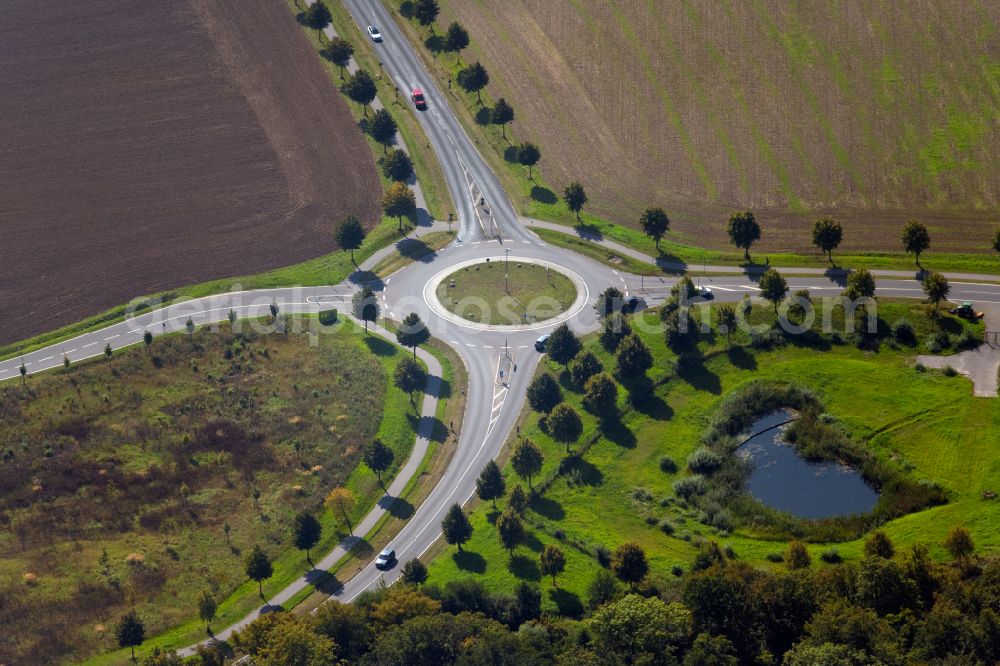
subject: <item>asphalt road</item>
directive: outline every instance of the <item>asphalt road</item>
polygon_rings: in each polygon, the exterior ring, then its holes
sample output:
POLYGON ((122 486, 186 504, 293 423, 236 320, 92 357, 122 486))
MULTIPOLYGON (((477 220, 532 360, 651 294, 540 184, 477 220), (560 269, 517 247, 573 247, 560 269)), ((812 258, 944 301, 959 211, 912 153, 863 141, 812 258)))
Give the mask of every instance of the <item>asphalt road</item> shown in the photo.
MULTIPOLYGON (((379 0, 344 0, 359 25, 378 24, 385 41, 375 46, 385 69, 405 95, 416 85, 423 89, 430 108, 418 115, 440 162, 458 211, 460 241, 397 272, 383 283, 371 284, 382 296, 383 314, 398 320, 416 310, 435 336, 451 344, 467 366, 469 381, 466 411, 454 457, 438 484, 392 541, 400 563, 421 555, 437 540, 442 515, 453 502, 464 503, 475 491, 475 480, 484 464, 497 455, 514 427, 529 381, 540 357, 532 342, 564 320, 579 334, 594 330, 599 324, 590 304, 601 290, 613 285, 654 305, 663 299, 676 278, 645 278, 624 274, 582 256, 541 242, 532 232, 522 226, 497 177, 487 165, 379 0), (479 324, 456 323, 454 316, 443 316, 432 300, 436 279, 461 262, 489 258, 495 261, 547 261, 575 277, 584 297, 565 315, 540 324, 497 330, 483 330, 479 324), (476 201, 481 191, 497 225, 484 231, 476 201), (502 354, 513 358, 503 366, 514 369, 501 379, 498 374, 502 354), (499 228, 499 240, 491 236, 499 228)), ((141 313, 121 323, 0 363, 0 381, 17 379, 22 361, 30 374, 61 366, 64 355, 75 362, 102 354, 106 343, 117 349, 140 342, 146 329, 157 335, 184 330, 189 317, 198 327, 225 320, 231 308, 242 318, 267 314, 273 301, 283 313, 312 312, 333 306, 345 310, 357 285, 349 280, 337 286, 231 292, 141 313)), ((392 583, 400 574, 401 564, 384 572, 376 570, 372 561, 332 597, 346 603, 381 581, 392 583)), ((703 279, 719 301, 736 301, 759 290, 747 276, 735 275, 703 279)), ((1000 305, 1000 285, 952 282, 952 299, 1000 305)), ((920 285, 913 279, 887 278, 878 280, 879 296, 921 297, 920 285)), ((836 295, 843 287, 825 276, 788 279, 792 291, 806 287, 816 296, 836 295)), ((288 589, 277 600, 288 598, 288 589)))

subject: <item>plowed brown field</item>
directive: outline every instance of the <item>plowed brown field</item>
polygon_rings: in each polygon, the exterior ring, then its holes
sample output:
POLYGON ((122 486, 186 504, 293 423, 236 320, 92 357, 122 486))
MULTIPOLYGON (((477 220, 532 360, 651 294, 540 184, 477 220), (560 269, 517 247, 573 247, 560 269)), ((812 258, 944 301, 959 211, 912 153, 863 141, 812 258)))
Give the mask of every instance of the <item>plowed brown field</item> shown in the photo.
POLYGON ((144 294, 228 275, 247 274, 294 263, 334 250, 331 223, 351 212, 371 226, 378 220, 380 185, 371 154, 341 95, 336 91, 285 3, 272 0, 177 0, 151 3, 108 0, 60 3, 57 11, 40 11, 37 1, 13 0, 5 4, 0 29, 0 231, 3 260, 0 264, 0 342, 7 342, 62 325, 144 294))
POLYGON ((588 189, 591 213, 632 226, 643 206, 666 205, 683 240, 702 245, 726 245, 723 223, 734 208, 751 208, 764 223, 765 248, 801 250, 809 247, 812 220, 827 211, 847 222, 845 249, 898 249, 898 229, 912 216, 931 224, 935 250, 986 251, 1000 205, 1000 5, 986 0, 919 0, 904 3, 870 0, 855 2, 789 2, 773 0, 611 0, 596 2, 577 0, 443 0, 442 25, 456 19, 468 28, 473 40, 464 60, 481 59, 491 73, 490 94, 511 101, 519 115, 513 127, 519 139, 537 140, 542 149, 541 171, 554 190, 578 178, 588 189))

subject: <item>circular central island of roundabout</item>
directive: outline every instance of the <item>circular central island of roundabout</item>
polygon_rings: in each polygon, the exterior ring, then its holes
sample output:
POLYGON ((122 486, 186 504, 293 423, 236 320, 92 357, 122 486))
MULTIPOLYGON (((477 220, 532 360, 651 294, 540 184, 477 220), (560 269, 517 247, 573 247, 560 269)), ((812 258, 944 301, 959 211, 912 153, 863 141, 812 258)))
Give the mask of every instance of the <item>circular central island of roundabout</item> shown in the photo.
POLYGON ((521 257, 504 257, 500 257, 467 261, 451 267, 434 276, 424 288, 424 297, 428 304, 437 314, 454 323, 473 328, 495 330, 522 330, 546 326, 563 321, 577 313, 587 302, 589 293, 583 279, 573 272, 549 262, 521 257))

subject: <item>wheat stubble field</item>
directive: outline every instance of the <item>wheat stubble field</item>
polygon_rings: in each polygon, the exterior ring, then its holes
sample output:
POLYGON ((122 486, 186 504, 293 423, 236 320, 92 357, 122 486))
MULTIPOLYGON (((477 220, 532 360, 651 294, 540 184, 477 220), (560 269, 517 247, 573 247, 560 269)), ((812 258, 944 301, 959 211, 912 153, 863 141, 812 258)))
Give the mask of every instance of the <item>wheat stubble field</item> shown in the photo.
POLYGON ((335 90, 292 15, 283 4, 267 0, 180 0, 148 4, 109 0, 61 4, 58 12, 40 12, 36 2, 17 0, 6 4, 0 30, 0 229, 5 259, 0 265, 0 343, 61 326, 144 294, 224 276, 248 274, 299 262, 334 250, 332 223, 351 212, 371 226, 378 221, 380 186, 371 155, 341 95, 335 90))
POLYGON ((724 221, 734 208, 751 208, 763 222, 765 249, 808 249, 810 224, 821 213, 832 213, 848 225, 845 249, 898 249, 898 228, 911 217, 930 225, 936 250, 985 252, 1000 210, 1000 68, 1000 5, 981 0, 957 3, 940 0, 923 0, 902 6, 876 0, 846 3, 713 0, 583 2, 579 0, 445 0, 440 23, 458 20, 469 29, 473 40, 465 61, 481 59, 491 72, 490 97, 506 97, 517 109, 516 133, 541 144, 543 176, 556 191, 575 178, 584 183, 591 197, 590 212, 632 226, 643 206, 660 203, 670 211, 680 240, 701 245, 725 245, 724 221))

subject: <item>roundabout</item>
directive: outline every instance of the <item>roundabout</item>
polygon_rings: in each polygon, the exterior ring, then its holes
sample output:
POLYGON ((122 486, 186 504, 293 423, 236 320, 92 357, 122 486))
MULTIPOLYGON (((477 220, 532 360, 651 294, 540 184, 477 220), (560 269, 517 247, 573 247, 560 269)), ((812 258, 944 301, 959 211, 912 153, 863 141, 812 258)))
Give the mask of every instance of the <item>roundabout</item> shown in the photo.
POLYGON ((488 257, 458 262, 434 275, 424 286, 423 299, 432 312, 446 321, 468 328, 483 331, 527 331, 559 324, 573 317, 581 311, 589 300, 590 290, 585 280, 577 273, 565 267, 544 260, 522 256, 488 257))

